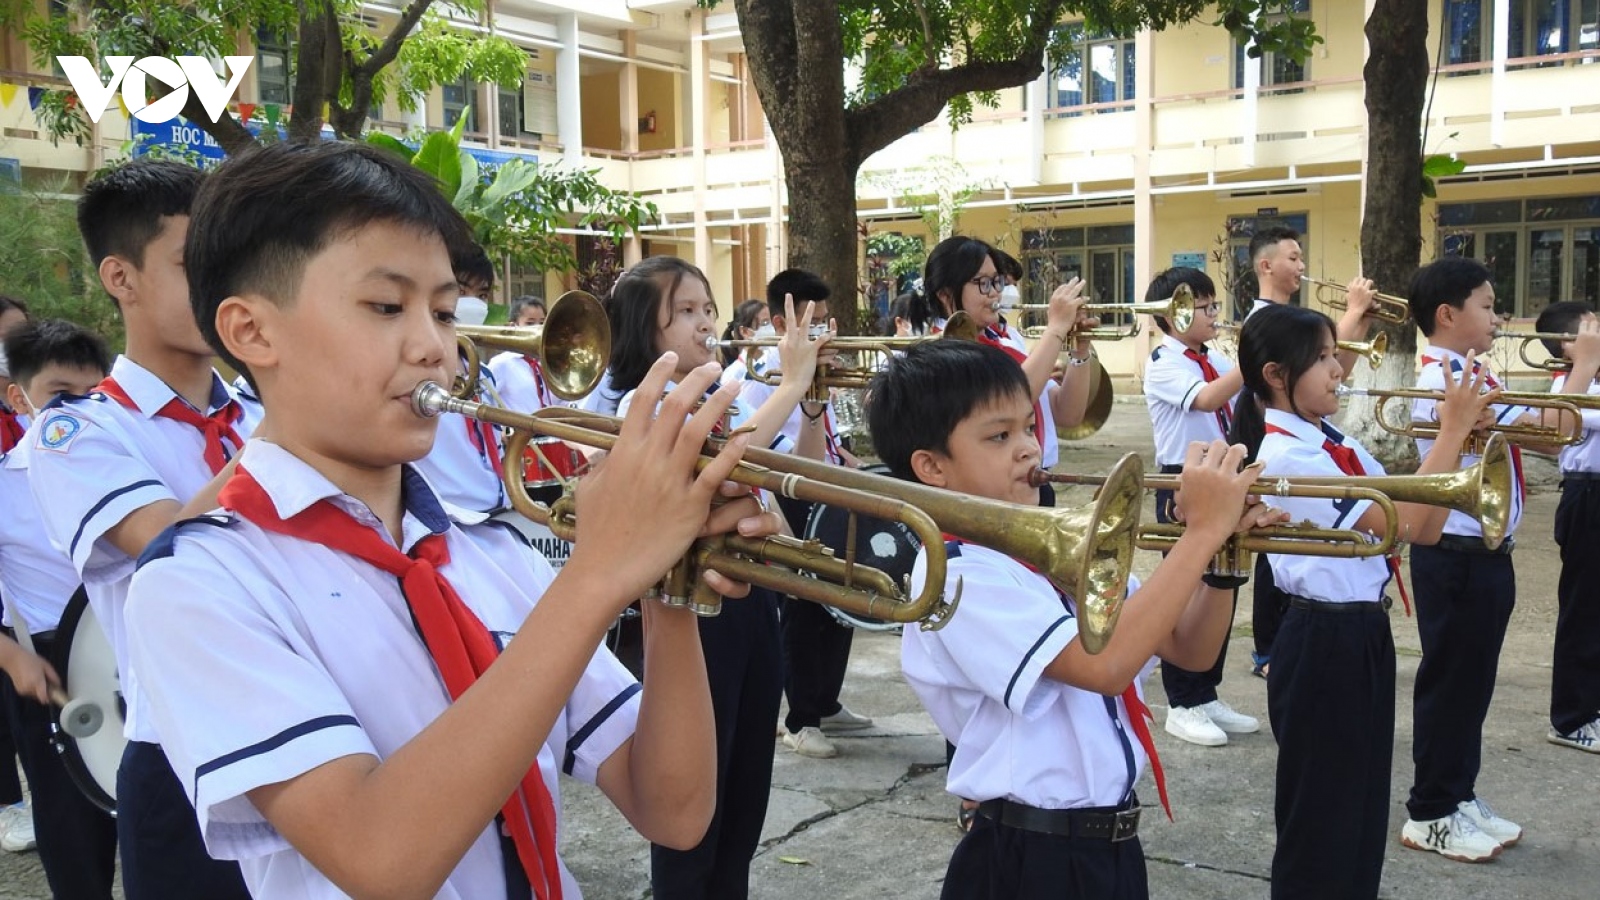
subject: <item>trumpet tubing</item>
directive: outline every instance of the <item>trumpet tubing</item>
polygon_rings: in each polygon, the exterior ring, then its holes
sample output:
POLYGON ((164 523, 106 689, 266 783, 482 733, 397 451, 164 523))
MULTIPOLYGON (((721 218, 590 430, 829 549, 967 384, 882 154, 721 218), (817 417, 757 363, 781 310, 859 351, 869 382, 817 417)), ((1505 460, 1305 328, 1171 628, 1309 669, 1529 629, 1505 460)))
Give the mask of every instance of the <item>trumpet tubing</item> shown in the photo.
MULTIPOLYGON (((1510 442, 1562 446, 1570 446, 1582 441, 1582 410, 1600 410, 1600 395, 1580 395, 1514 392, 1501 392, 1500 399, 1502 403, 1558 411, 1558 421, 1569 421, 1573 424, 1567 428, 1543 425, 1496 424, 1486 429, 1488 433, 1502 435, 1510 442)), ((1436 422, 1406 420, 1406 425, 1397 425, 1388 415, 1387 404, 1399 400, 1423 400, 1442 401, 1444 392, 1416 389, 1369 389, 1341 386, 1336 391, 1341 398, 1357 396, 1371 397, 1377 401, 1375 417, 1380 427, 1390 433, 1414 439, 1436 439, 1439 427, 1436 422)), ((1486 445, 1476 434, 1468 443, 1468 453, 1482 456, 1486 445)))
POLYGON ((1578 335, 1568 333, 1520 332, 1496 328, 1494 335, 1495 339, 1506 339, 1519 341, 1519 356, 1522 362, 1531 368, 1554 372, 1562 372, 1570 370, 1571 362, 1558 356, 1553 356, 1543 360, 1534 360, 1527 354, 1531 343, 1549 340, 1560 342, 1576 340, 1578 335))
MULTIPOLYGON (((962 336, 948 330, 940 334, 905 337, 834 336, 829 340, 828 348, 857 358, 853 363, 841 362, 819 365, 806 397, 809 402, 825 402, 833 388, 862 390, 868 387, 879 366, 872 364, 873 360, 927 341, 962 336)), ((709 349, 737 350, 774 348, 780 344, 782 337, 733 340, 706 339, 706 345, 709 349)), ((752 371, 747 377, 765 384, 778 384, 781 380, 781 373, 756 373, 752 371)))
MULTIPOLYGON (((1168 319, 1175 331, 1187 331, 1193 322, 1195 313, 1195 302, 1192 289, 1185 285, 1179 285, 1172 296, 1164 300, 1126 304, 1085 304, 1081 309, 1083 313, 1091 316, 1119 314, 1148 314, 1168 319)), ((1127 329, 1113 328, 1095 328, 1072 332, 1071 337, 1095 340, 1120 340, 1136 336, 1138 332, 1136 325, 1127 329)), ((1049 304, 1024 304, 1019 308, 1025 311, 1048 311, 1049 304)), ((1043 327, 1035 326, 1023 330, 1030 338, 1042 337, 1043 327)))
MULTIPOLYGON (((1367 316, 1392 324, 1402 324, 1410 320, 1410 308, 1407 300, 1395 295, 1375 292, 1375 304, 1367 316)), ((1317 279, 1302 274, 1301 281, 1312 286, 1319 291, 1330 290, 1336 292, 1333 296, 1321 298, 1331 309, 1344 309, 1347 305, 1343 293, 1347 290, 1346 286, 1333 281, 1317 279)))
MULTIPOLYGON (((839 608, 861 616, 899 622, 919 621, 935 629, 953 613, 961 595, 959 580, 953 597, 945 598, 946 562, 943 533, 953 534, 1029 562, 1079 600, 1084 648, 1097 653, 1109 639, 1125 594, 1134 545, 1142 471, 1137 457, 1129 456, 1116 466, 1099 503, 1090 511, 1030 507, 979 498, 751 447, 730 479, 795 499, 844 508, 857 515, 902 522, 915 533, 927 552, 926 582, 917 594, 879 570, 857 564, 851 547, 841 559, 819 543, 776 537, 752 539, 730 534, 699 540, 662 585, 665 594, 682 597, 701 615, 715 615, 721 604, 691 573, 709 567, 733 578, 839 608)), ((521 482, 521 448, 537 435, 608 450, 615 442, 621 419, 565 408, 547 408, 529 415, 456 398, 434 383, 424 383, 415 390, 412 403, 420 416, 457 413, 512 429, 503 473, 514 509, 565 539, 575 539, 578 525, 570 494, 549 506, 531 500, 521 482)), ((709 465, 717 447, 707 446, 696 467, 709 465)))

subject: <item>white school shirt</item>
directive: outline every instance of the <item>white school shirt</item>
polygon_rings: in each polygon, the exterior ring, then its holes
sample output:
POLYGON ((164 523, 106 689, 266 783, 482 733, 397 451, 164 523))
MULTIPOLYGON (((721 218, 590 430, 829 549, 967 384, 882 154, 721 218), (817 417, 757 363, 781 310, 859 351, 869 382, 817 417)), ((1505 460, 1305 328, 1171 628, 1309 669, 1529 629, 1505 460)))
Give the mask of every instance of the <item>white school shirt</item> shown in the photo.
POLYGON ((488 367, 492 374, 501 405, 510 410, 531 413, 546 407, 567 405, 550 391, 548 382, 541 368, 535 374, 535 369, 540 363, 520 353, 508 351, 497 355, 488 362, 488 367))
MULTIPOLYGON (((505 509, 510 504, 501 476, 500 461, 503 457, 504 443, 498 427, 489 427, 493 446, 485 446, 482 423, 471 417, 448 415, 440 418, 433 446, 428 455, 414 464, 443 501, 451 505, 476 512, 491 513, 505 509)), ((480 366, 480 390, 476 400, 485 402, 499 389, 493 374, 487 366, 480 366)))
MULTIPOLYGON (((214 477, 204 460, 205 439, 199 428, 156 414, 177 395, 151 371, 119 355, 110 373, 139 409, 128 409, 106 394, 94 392, 86 397, 61 397, 46 406, 28 442, 29 483, 53 546, 68 555, 85 587, 92 608, 113 648, 123 693, 128 702, 125 735, 131 740, 158 743, 158 735, 148 723, 148 707, 129 657, 124 628, 124 606, 135 561, 106 539, 106 533, 139 509, 164 499, 186 504, 214 477)), ((261 420, 261 407, 238 396, 214 373, 208 414, 237 399, 244 413, 233 429, 245 440, 261 420)), ((227 447, 230 456, 240 448, 227 447)))
MULTIPOLYGON (((253 896, 318 900, 346 897, 263 818, 246 795, 252 789, 292 779, 337 758, 364 753, 386 760, 446 711, 451 697, 418 632, 395 576, 327 546, 264 530, 233 513, 220 512, 169 529, 154 545, 133 580, 128 622, 134 661, 148 687, 164 750, 195 809, 209 854, 238 861, 253 896)), ((439 569, 503 648, 513 638, 554 576, 547 563, 508 530, 482 526, 469 538, 413 467, 403 469, 403 551, 433 532, 445 534, 452 561, 439 569)), ((537 757, 541 774, 560 816, 559 771, 594 784, 599 766, 632 736, 637 721, 640 686, 607 650, 598 647, 537 757)), ((298 458, 272 443, 251 440, 242 461, 284 519, 325 498, 389 539, 378 517, 298 458)), ((436 896, 448 900, 506 897, 501 840, 489 821, 436 896)), ((565 897, 582 897, 571 873, 560 867, 565 897)))
MULTIPOLYGON (((824 440, 824 461, 836 465, 843 464, 843 457, 839 454, 838 431, 831 399, 824 405, 821 424, 825 431, 824 440)), ((778 384, 766 384, 754 379, 746 379, 743 383, 738 404, 750 410, 759 409, 776 391, 778 384)), ((780 435, 788 440, 790 447, 783 452, 793 452, 800 440, 801 428, 810 424, 803 411, 800 404, 796 404, 780 430, 780 435)), ((777 348, 767 348, 759 363, 759 370, 774 376, 780 375, 782 370, 777 348)))
MULTIPOLYGON (((1053 467, 1059 460, 1059 440, 1057 436, 1051 403, 1053 394, 1063 386, 1053 379, 1048 379, 1036 400, 1039 411, 1039 420, 1036 424, 1036 432, 1043 436, 1040 466, 1045 469, 1053 467)), ((998 324, 987 329, 982 333, 993 339, 997 339, 1026 357, 1029 353, 1019 329, 1010 329, 1002 318, 998 324)))
MULTIPOLYGON (((1445 386, 1443 365, 1447 360, 1456 380, 1460 380, 1465 356, 1431 344, 1423 353, 1423 366, 1419 374, 1417 389, 1429 391, 1443 391, 1445 386)), ((1515 467, 1511 513, 1506 537, 1513 536, 1522 517, 1524 502, 1524 486, 1519 453, 1513 446, 1512 453, 1515 467)), ((1451 510, 1442 531, 1446 534, 1482 538, 1482 528, 1477 519, 1463 512, 1451 510)), ((1434 422, 1437 418, 1435 400, 1413 400, 1411 408, 1411 417, 1413 422, 1434 422)), ((1497 422, 1508 423, 1531 411, 1528 407, 1508 404, 1497 404, 1492 407, 1497 422)), ((1425 458, 1433 445, 1433 440, 1418 439, 1416 443, 1420 457, 1425 458)), ((1464 470, 1480 461, 1480 457, 1463 453, 1458 466, 1464 470)), ((1487 365, 1481 360, 1477 360, 1476 365, 1487 365)))
POLYGON ((603 374, 596 388, 576 403, 577 408, 587 411, 610 416, 615 416, 623 393, 615 392, 612 387, 612 372, 608 368, 603 374))
MULTIPOLYGON (((1078 634, 1077 623, 1048 579, 1002 553, 973 544, 952 542, 947 548, 946 594, 952 595, 960 578, 962 590, 959 610, 940 631, 910 625, 903 631, 901 660, 904 676, 946 739, 956 745, 946 789, 954 795, 980 801, 1003 798, 1047 810, 1117 805, 1128 799, 1148 760, 1123 702, 1043 677, 1045 668, 1078 634)), ((912 575, 913 592, 927 584, 927 557, 925 549, 918 552, 912 575)), ((1142 698, 1142 682, 1158 661, 1152 657, 1134 681, 1142 698)), ((1138 582, 1130 579, 1130 594, 1138 582)))
MULTIPOLYGON (((1354 449, 1368 477, 1386 475, 1384 468, 1358 441, 1339 432, 1325 421, 1319 426, 1289 412, 1269 408, 1265 412, 1265 423, 1292 433, 1287 435, 1269 432, 1264 437, 1256 459, 1263 464, 1262 478, 1345 476, 1323 445, 1329 439, 1354 449)), ((1267 554, 1276 585, 1288 594, 1329 603, 1380 600, 1391 573, 1385 557, 1337 558, 1279 554, 1267 554)), ((1292 523, 1309 522, 1319 528, 1350 529, 1365 513, 1373 501, 1277 497, 1269 495, 1261 498, 1266 505, 1288 511, 1292 523)))
POLYGON ((1262 309, 1276 305, 1282 305, 1270 300, 1258 298, 1254 303, 1244 319, 1248 320, 1249 317, 1262 309))
POLYGON ((56 629, 68 601, 78 588, 80 580, 70 560, 50 543, 36 502, 29 488, 27 464, 27 434, 11 453, 0 456, 0 534, 0 576, 4 585, 4 624, 13 627, 19 617, 31 633, 38 634, 56 629))
MULTIPOLYGON (((1182 465, 1189 445, 1192 441, 1209 442, 1227 438, 1216 412, 1193 409, 1194 401, 1207 384, 1198 362, 1185 355, 1186 345, 1174 336, 1166 335, 1152 354, 1145 372, 1145 396, 1154 431, 1157 463, 1161 465, 1182 465)), ((1223 353, 1213 351, 1206 355, 1220 377, 1225 376, 1236 367, 1223 353)), ((1233 402, 1229 401, 1226 410, 1231 418, 1233 402)))
MULTIPOLYGON (((1582 417, 1582 442, 1563 448, 1560 454, 1560 467, 1563 472, 1582 472, 1595 473, 1600 472, 1600 430, 1600 410, 1580 410, 1582 417)), ((1551 391, 1553 395, 1560 395, 1568 376, 1564 373, 1554 376, 1551 391)), ((1600 395, 1600 380, 1590 382, 1587 392, 1590 396, 1600 395)))

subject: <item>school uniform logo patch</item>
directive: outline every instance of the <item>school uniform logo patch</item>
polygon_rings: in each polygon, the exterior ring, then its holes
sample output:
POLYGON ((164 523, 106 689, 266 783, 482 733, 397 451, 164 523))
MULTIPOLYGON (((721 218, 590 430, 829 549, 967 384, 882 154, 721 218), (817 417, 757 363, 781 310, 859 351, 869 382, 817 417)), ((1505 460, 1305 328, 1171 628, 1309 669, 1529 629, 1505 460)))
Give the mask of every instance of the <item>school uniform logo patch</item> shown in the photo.
POLYGON ((39 437, 37 445, 40 449, 64 453, 83 430, 84 424, 79 418, 63 413, 58 413, 45 420, 39 427, 39 437))

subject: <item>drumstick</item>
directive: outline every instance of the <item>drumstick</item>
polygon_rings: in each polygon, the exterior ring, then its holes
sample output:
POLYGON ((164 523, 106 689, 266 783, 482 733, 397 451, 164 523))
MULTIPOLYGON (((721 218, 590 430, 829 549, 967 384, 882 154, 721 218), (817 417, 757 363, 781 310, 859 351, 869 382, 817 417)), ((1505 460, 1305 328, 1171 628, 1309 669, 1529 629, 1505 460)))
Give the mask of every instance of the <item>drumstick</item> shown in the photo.
MULTIPOLYGON (((14 616, 13 628, 18 644, 30 654, 38 655, 29 630, 20 613, 14 616)), ((49 700, 57 706, 64 707, 70 700, 68 694, 59 687, 53 686, 49 688, 49 700)))

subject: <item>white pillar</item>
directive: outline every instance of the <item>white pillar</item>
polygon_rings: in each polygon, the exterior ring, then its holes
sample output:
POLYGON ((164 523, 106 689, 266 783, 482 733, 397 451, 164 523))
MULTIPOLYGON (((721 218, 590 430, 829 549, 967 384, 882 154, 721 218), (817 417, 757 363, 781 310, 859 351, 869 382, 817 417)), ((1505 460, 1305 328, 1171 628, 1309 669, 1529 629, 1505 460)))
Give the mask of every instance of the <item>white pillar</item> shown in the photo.
POLYGON ((1247 167, 1254 168, 1256 164, 1256 151, 1258 127, 1258 111, 1259 91, 1261 83, 1261 57, 1251 58, 1247 52, 1244 57, 1243 100, 1244 160, 1247 167))
POLYGON ((709 67, 707 42, 704 38, 704 9, 697 8, 691 11, 690 29, 691 33, 689 77, 691 166, 694 180, 694 261, 703 271, 711 265, 711 247, 707 222, 705 195, 707 189, 706 162, 707 107, 709 91, 709 67))
MULTIPOLYGON (((1134 113, 1135 117, 1134 164, 1134 216, 1135 238, 1134 251, 1135 299, 1143 295, 1139 287, 1150 282, 1158 265, 1154 259, 1155 225, 1152 194, 1151 157, 1153 150, 1153 104, 1154 82, 1153 73, 1156 57, 1152 32, 1147 29, 1137 33, 1134 42, 1136 60, 1134 113)), ((1139 316, 1141 329, 1136 341, 1137 351, 1134 355, 1134 375, 1142 381, 1145 364, 1154 341, 1152 332, 1153 324, 1149 317, 1139 316)))
POLYGON ((556 76, 558 137, 563 149, 563 159, 577 164, 582 158, 582 131, 579 44, 577 15, 568 13, 557 18, 558 33, 562 46, 557 55, 557 71, 556 76))
MULTIPOLYGON (((1510 51, 1509 34, 1510 0, 1495 0, 1493 14, 1492 71, 1490 85, 1490 144, 1497 148, 1504 146, 1504 123, 1506 111, 1506 66, 1510 51)), ((1442 35, 1441 40, 1449 39, 1442 35)))
POLYGON ((1037 186, 1044 182, 1043 163, 1045 152, 1045 111, 1049 104, 1052 60, 1046 56, 1044 74, 1025 85, 1029 139, 1028 166, 1027 176, 1031 185, 1037 186))

